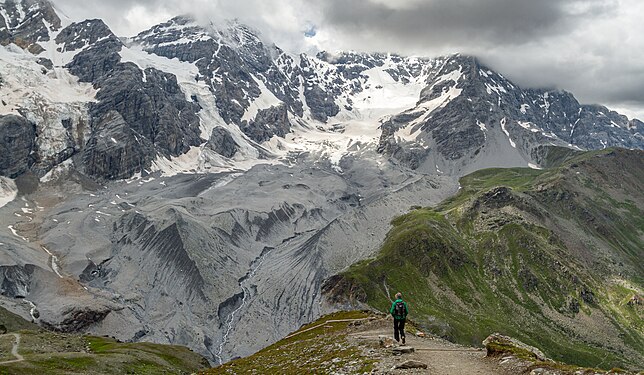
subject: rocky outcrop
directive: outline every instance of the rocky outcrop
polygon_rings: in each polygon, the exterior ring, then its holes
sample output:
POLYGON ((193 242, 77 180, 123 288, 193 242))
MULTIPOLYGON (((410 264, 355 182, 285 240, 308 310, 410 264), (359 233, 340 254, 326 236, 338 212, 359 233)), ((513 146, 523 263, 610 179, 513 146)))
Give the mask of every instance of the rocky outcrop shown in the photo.
POLYGON ((223 156, 229 158, 231 158, 237 153, 239 146, 231 135, 229 131, 222 127, 215 127, 212 132, 209 140, 206 145, 210 149, 223 156))
POLYGON ((543 361, 547 360, 545 354, 535 347, 527 345, 516 339, 496 333, 494 333, 487 337, 482 343, 486 348, 488 357, 493 357, 506 354, 515 354, 521 356, 531 357, 538 360, 543 361))
POLYGON ((0 45, 4 46, 13 43, 35 54, 42 52, 43 48, 37 42, 49 41, 49 32, 48 25, 54 30, 59 30, 61 26, 61 21, 54 10, 51 3, 46 0, 8 0, 3 2, 4 16, 0 18, 0 45))
POLYGON ((110 111, 95 121, 94 130, 83 151, 83 163, 85 172, 91 176, 110 179, 121 179, 130 177, 137 172, 150 167, 151 162, 155 156, 155 150, 151 142, 146 138, 139 135, 132 129, 128 125, 118 111, 110 111))
POLYGON ((270 140, 273 136, 277 136, 283 138, 290 132, 291 125, 288 116, 287 106, 283 105, 269 107, 268 109, 260 110, 254 120, 247 122, 243 122, 240 128, 250 138, 259 143, 270 140))
POLYGON ((93 309, 85 307, 83 308, 79 308, 73 307, 62 313, 66 317, 63 321, 55 323, 51 323, 45 320, 41 320, 40 324, 49 330, 57 332, 68 333, 82 332, 89 327, 99 323, 107 317, 111 310, 106 308, 98 309, 93 309))
POLYGON ((158 152, 171 156, 178 156, 188 151, 191 146, 197 146, 201 144, 199 125, 199 119, 196 114, 200 110, 196 103, 186 101, 185 95, 181 90, 174 75, 149 68, 143 71, 131 63, 121 63, 108 75, 100 79, 95 83, 100 89, 96 97, 98 102, 90 106, 90 114, 93 119, 99 119, 111 111, 117 111, 134 134, 144 138, 151 143, 158 152))
POLYGON ((116 37, 102 20, 91 20, 81 23, 75 23, 70 25, 63 29, 57 38, 56 42, 65 46, 60 52, 71 51, 79 51, 72 60, 66 67, 73 74, 78 77, 83 82, 90 82, 96 84, 98 80, 114 70, 121 58, 118 53, 122 47, 122 42, 116 37), (94 40, 93 45, 88 42, 94 40))
POLYGON ((84 152, 85 169, 93 176, 110 179, 127 178, 149 166, 151 161, 158 155, 167 157, 178 156, 188 151, 190 147, 199 145, 204 141, 200 138, 199 119, 196 114, 200 109, 199 105, 186 99, 177 82, 176 76, 153 68, 143 70, 132 63, 121 63, 119 52, 124 45, 101 20, 91 20, 81 23, 73 24, 64 29, 57 38, 57 42, 63 44, 66 51, 79 51, 67 68, 83 81, 92 82, 99 91, 96 97, 97 102, 90 105, 92 135, 84 152))
POLYGON ((36 144, 35 140, 36 134, 36 126, 22 117, 13 115, 0 116, 0 175, 14 178, 26 172, 36 162, 34 153, 36 148, 36 144))
POLYGON ((29 295, 31 279, 31 277, 35 269, 35 266, 29 264, 22 267, 17 265, 13 266, 0 266, 0 294, 6 297, 13 298, 24 298, 29 295))

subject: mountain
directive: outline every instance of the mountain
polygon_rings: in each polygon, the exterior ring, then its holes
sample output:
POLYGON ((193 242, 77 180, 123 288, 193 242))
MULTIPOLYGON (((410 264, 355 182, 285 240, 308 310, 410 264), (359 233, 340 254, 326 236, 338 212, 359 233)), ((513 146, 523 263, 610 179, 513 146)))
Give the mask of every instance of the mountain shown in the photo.
POLYGON ((284 334, 337 308, 321 294, 322 282, 353 264, 376 255, 393 218, 415 205, 435 205, 459 191, 458 177, 486 167, 547 167, 552 144, 573 149, 643 148, 642 124, 599 106, 580 105, 569 92, 522 89, 469 56, 457 55, 429 58, 351 52, 290 55, 249 27, 238 22, 204 25, 187 16, 176 17, 130 38, 117 37, 101 19, 73 22, 45 0, 0 0, 0 205, 0 302, 14 311, 52 330, 114 336, 125 341, 142 341, 186 345, 217 363, 252 353, 282 338, 284 334))
POLYGON ((590 149, 610 147, 640 148, 644 145, 643 124, 596 105, 580 105, 572 94, 563 91, 522 89, 480 63, 475 57, 456 55, 431 59, 382 54, 343 53, 293 56, 266 41, 254 29, 236 22, 203 26, 187 16, 177 17, 128 39, 119 38, 99 19, 75 22, 58 15, 49 2, 48 1, 4 1, 3 49, 3 122, 21 127, 20 121, 29 121, 36 129, 17 134, 8 151, 29 150, 29 158, 21 157, 19 161, 3 160, 2 174, 15 177, 29 170, 40 177, 70 157, 83 173, 99 179, 121 179, 156 170, 178 156, 198 154, 201 162, 189 166, 200 171, 228 167, 248 169, 248 164, 287 157, 294 152, 316 152, 336 165, 343 156, 353 154, 352 143, 363 143, 411 168, 426 173, 442 173, 462 175, 482 167, 536 165, 535 148, 551 144, 590 149), (43 87, 37 94, 24 87, 43 87))
POLYGON ((549 358, 579 365, 604 368, 623 367, 637 370, 644 359, 644 311, 641 305, 642 265, 644 202, 641 186, 644 176, 643 151, 607 150, 569 155, 562 164, 560 150, 550 157, 551 162, 559 161, 560 165, 543 171, 524 169, 490 169, 476 172, 461 179, 460 193, 435 208, 419 208, 395 219, 378 256, 358 263, 346 271, 329 279, 322 289, 331 299, 344 304, 366 303, 380 310, 388 309, 393 291, 403 291, 414 310, 414 320, 432 333, 467 345, 477 345, 491 332, 503 332, 542 349, 549 358))

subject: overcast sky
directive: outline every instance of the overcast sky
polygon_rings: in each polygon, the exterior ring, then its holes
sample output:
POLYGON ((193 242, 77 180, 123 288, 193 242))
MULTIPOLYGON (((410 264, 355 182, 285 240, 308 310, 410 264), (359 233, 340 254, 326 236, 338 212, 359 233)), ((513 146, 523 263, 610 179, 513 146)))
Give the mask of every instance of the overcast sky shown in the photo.
POLYGON ((638 0, 108 0, 53 0, 57 7, 74 20, 101 18, 120 36, 130 36, 179 14, 197 13, 200 18, 218 21, 235 18, 256 28, 282 48, 294 53, 321 50, 335 51, 342 50, 372 51, 431 56, 458 52, 476 55, 486 64, 523 87, 554 87, 572 91, 582 103, 602 103, 631 117, 644 118, 644 1, 638 0))

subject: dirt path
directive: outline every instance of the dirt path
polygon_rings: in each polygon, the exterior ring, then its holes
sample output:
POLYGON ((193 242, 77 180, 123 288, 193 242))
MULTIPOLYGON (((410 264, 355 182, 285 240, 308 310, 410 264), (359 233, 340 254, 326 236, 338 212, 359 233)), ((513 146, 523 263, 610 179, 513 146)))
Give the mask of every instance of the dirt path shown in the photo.
MULTIPOLYGON (((378 374, 416 374, 449 375, 477 374, 482 375, 502 375, 508 373, 496 361, 485 357, 485 351, 475 348, 464 347, 436 338, 422 338, 414 336, 408 333, 406 345, 414 348, 416 352, 396 356, 392 354, 391 349, 378 349, 382 354, 378 374), (428 369, 392 370, 395 366, 408 360, 414 360, 427 364, 428 369)), ((392 337, 394 327, 390 330, 382 328, 351 334, 351 336, 364 344, 371 346, 378 343, 381 336, 392 337)))
POLYGON ((11 352, 11 354, 17 359, 8 361, 0 362, 0 365, 7 364, 24 361, 24 357, 18 353, 18 349, 20 344, 21 336, 21 335, 17 333, 10 334, 12 335, 16 338, 15 339, 11 352))

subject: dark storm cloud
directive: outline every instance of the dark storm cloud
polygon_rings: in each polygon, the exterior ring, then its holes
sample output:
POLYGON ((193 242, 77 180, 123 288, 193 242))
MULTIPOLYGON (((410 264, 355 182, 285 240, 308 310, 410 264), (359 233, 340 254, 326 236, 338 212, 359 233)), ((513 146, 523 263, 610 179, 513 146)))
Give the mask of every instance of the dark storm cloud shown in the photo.
POLYGON ((478 43, 491 44, 517 44, 567 32, 579 20, 609 12, 611 8, 610 3, 603 0, 446 0, 383 2, 371 0, 326 0, 320 3, 325 23, 361 35, 379 35, 389 40, 398 39, 402 42, 422 46, 435 47, 441 45, 450 45, 478 43))

